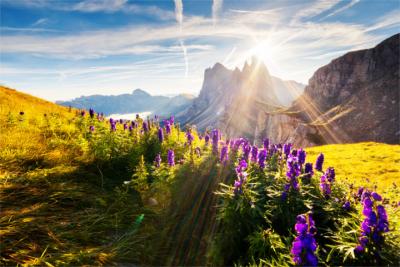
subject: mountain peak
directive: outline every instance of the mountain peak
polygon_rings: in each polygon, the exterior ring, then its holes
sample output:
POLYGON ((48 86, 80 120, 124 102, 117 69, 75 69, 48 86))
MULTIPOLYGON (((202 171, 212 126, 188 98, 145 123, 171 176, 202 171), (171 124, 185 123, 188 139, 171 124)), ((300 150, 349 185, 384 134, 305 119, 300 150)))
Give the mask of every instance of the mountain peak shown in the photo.
POLYGON ((143 90, 138 88, 139 89, 135 89, 132 93, 132 95, 139 96, 150 96, 150 94, 143 90))

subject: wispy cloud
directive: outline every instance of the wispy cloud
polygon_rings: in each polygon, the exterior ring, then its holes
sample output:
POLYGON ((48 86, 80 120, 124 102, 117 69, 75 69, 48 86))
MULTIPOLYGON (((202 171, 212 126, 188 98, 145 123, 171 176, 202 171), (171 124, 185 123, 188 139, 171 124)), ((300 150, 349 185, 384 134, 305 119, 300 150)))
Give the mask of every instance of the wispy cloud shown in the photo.
POLYGON ((41 18, 39 19, 31 25, 33 26, 31 27, 34 27, 44 25, 48 23, 49 21, 49 19, 45 18, 41 18))
POLYGON ((97 12, 101 11, 108 12, 114 12, 120 10, 126 6, 127 0, 86 0, 73 5, 72 10, 80 11, 85 12, 97 12))
POLYGON ((175 6, 175 16, 176 20, 179 24, 180 26, 182 25, 183 17, 183 5, 182 0, 174 0, 175 6))
POLYGON ((218 16, 220 11, 221 11, 223 3, 223 0, 213 0, 212 7, 212 12, 213 24, 215 25, 217 22, 218 16))
POLYGON ((325 19, 332 16, 337 15, 337 14, 346 10, 350 8, 356 4, 360 2, 360 0, 351 0, 349 3, 343 6, 342 7, 335 10, 322 18, 321 20, 325 19))
POLYGON ((306 7, 302 7, 295 15, 292 21, 292 23, 298 22, 299 21, 303 19, 309 19, 321 14, 329 10, 339 3, 340 3, 341 0, 315 0, 317 1, 309 2, 310 3, 306 7))

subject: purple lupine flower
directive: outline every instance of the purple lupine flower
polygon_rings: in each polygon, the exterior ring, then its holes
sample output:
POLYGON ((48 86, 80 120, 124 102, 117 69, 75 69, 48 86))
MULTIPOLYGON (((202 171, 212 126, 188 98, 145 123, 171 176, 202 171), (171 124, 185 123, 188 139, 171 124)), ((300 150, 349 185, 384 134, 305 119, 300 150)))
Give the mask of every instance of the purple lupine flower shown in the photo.
POLYGON ((110 124, 114 124, 114 120, 111 118, 110 117, 109 122, 110 124))
POLYGON ((194 140, 194 136, 192 134, 190 129, 189 128, 186 132, 186 136, 188 144, 191 145, 193 140, 194 140))
POLYGON ((265 140, 264 138, 263 145, 264 149, 268 150, 269 148, 269 144, 270 142, 268 138, 266 138, 265 140))
POLYGON ((364 190, 363 195, 363 214, 365 217, 361 225, 361 235, 359 238, 359 245, 355 249, 356 252, 359 253, 363 252, 368 244, 375 245, 379 250, 384 242, 384 236, 383 234, 389 231, 389 224, 386 211, 383 205, 376 205, 376 209, 374 209, 375 204, 374 201, 380 201, 381 198, 375 191, 370 194, 364 194, 368 190, 364 190))
POLYGON ((313 170, 312 163, 306 163, 304 169, 304 173, 305 173, 304 177, 309 179, 311 178, 313 174, 313 170))
POLYGON ((171 134, 171 126, 169 121, 165 121, 165 129, 167 134, 171 134))
POLYGON ((213 153, 217 155, 218 153, 219 134, 219 133, 218 129, 214 129, 211 134, 212 136, 212 147, 213 153))
POLYGON ((155 165, 158 169, 160 167, 161 161, 161 157, 160 153, 158 153, 155 158, 155 165))
POLYGON ((131 124, 128 129, 130 133, 131 132, 133 131, 133 128, 131 124))
POLYGON ((320 181, 320 188, 323 194, 326 198, 329 198, 331 194, 331 184, 325 174, 321 176, 320 181))
POLYGON ((86 113, 85 110, 82 110, 81 112, 81 116, 84 117, 86 113))
POLYGON ((246 180, 247 174, 245 171, 247 167, 247 163, 245 160, 241 160, 235 169, 236 170, 237 178, 234 183, 234 192, 235 196, 239 196, 238 195, 243 193, 243 184, 246 180))
POLYGON ((163 142, 164 138, 163 129, 160 127, 158 130, 158 138, 161 144, 163 142))
POLYGON ((168 151, 167 158, 169 166, 175 166, 175 158, 174 151, 170 149, 168 151))
POLYGON ((225 164, 227 160, 228 162, 228 146, 226 145, 224 146, 223 146, 221 150, 220 159, 221 163, 224 163, 225 164))
POLYGON ((209 143, 210 137, 207 133, 206 133, 204 137, 206 147, 209 143))
POLYGON ((170 116, 170 119, 169 120, 171 125, 173 125, 175 120, 174 121, 174 116, 170 116))
POLYGON ((383 200, 382 199, 382 198, 378 193, 374 192, 372 192, 371 195, 372 196, 374 200, 379 201, 383 200))
POLYGON ((299 190, 297 178, 300 174, 300 166, 297 161, 297 157, 294 156, 290 154, 288 157, 287 162, 287 170, 286 175, 288 179, 290 184, 293 188, 295 190, 299 190))
POLYGON ((89 114, 91 118, 94 118, 94 109, 90 108, 89 110, 89 114))
POLYGON ((330 183, 332 183, 334 181, 335 177, 335 171, 333 167, 328 167, 327 171, 326 169, 325 175, 330 183))
POLYGON ((90 132, 94 132, 95 128, 92 124, 89 128, 90 132))
POLYGON ((110 123, 111 131, 116 131, 116 124, 117 123, 114 122, 110 123))
POLYGON ((256 146, 252 146, 251 149, 251 161, 253 162, 257 162, 258 152, 258 148, 256 146))
POLYGON ((119 121, 120 124, 123 124, 124 122, 123 118, 122 120, 121 118, 119 121))
POLYGON ((147 122, 143 121, 142 126, 144 132, 147 133, 148 131, 148 126, 147 122))
POLYGON ((124 130, 127 130, 128 128, 128 126, 125 122, 123 126, 124 130))
POLYGON ((290 153, 291 149, 291 145, 290 143, 288 144, 284 144, 283 147, 283 152, 286 156, 287 158, 290 153))
POLYGON ((299 164, 302 166, 305 162, 306 157, 306 153, 303 149, 299 149, 297 152, 297 156, 299 164))
POLYGON ((131 124, 133 128, 138 128, 138 123, 136 121, 132 121, 131 124))
POLYGON ((343 206, 343 210, 344 209, 347 211, 349 211, 351 206, 350 202, 348 201, 347 201, 343 204, 342 208, 343 206))
POLYGON ((244 143, 243 146, 243 159, 247 161, 248 161, 251 150, 251 146, 247 143, 244 143))
POLYGON ((322 171, 322 168, 324 160, 324 154, 322 153, 320 153, 316 161, 315 165, 315 169, 319 171, 322 171))
POLYGON ((265 168, 265 164, 267 156, 267 152, 266 149, 264 149, 260 151, 258 157, 258 163, 260 168, 263 169, 265 168))
POLYGON ((310 214, 303 214, 297 216, 296 220, 295 229, 297 235, 292 244, 291 253, 293 262, 297 265, 308 266, 317 266, 318 262, 315 252, 317 248, 317 244, 314 236, 316 232, 315 222, 313 220, 310 214))

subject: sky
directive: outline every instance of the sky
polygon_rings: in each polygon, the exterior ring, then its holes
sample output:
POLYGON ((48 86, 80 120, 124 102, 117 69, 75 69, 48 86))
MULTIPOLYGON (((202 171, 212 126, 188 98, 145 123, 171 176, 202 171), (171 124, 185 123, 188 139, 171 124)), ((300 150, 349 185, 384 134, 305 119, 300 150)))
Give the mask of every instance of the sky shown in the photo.
POLYGON ((140 88, 154 95, 175 95, 181 93, 198 94, 202 86, 204 70, 219 62, 230 68, 241 67, 254 54, 264 61, 271 74, 286 80, 294 80, 306 84, 317 69, 349 51, 369 48, 400 31, 400 0, 247 0, 194 0, 164 0, 160 1, 108 0, 0 0, 0 84, 52 101, 70 99, 84 95, 100 94, 111 95, 132 92, 135 88, 140 88))

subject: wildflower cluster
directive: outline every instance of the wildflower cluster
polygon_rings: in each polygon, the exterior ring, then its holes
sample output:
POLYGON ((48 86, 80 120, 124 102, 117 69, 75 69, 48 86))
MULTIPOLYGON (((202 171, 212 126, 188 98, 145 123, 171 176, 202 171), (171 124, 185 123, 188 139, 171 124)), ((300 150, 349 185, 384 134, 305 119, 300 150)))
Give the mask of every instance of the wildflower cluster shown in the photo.
POLYGON ((367 190, 363 190, 361 198, 363 206, 363 211, 364 219, 361 225, 361 235, 359 238, 359 245, 355 249, 356 252, 361 253, 365 251, 369 247, 374 247, 379 250, 380 250, 384 242, 384 233, 389 232, 389 226, 387 214, 384 206, 378 203, 382 201, 382 197, 378 193, 374 192, 371 193, 367 190))
POLYGON ((312 218, 311 214, 303 214, 297 216, 296 220, 295 229, 297 235, 292 244, 291 253, 293 262, 297 265, 306 266, 317 266, 318 262, 318 259, 315 254, 317 248, 317 244, 314 236, 317 232, 314 221, 312 218))

